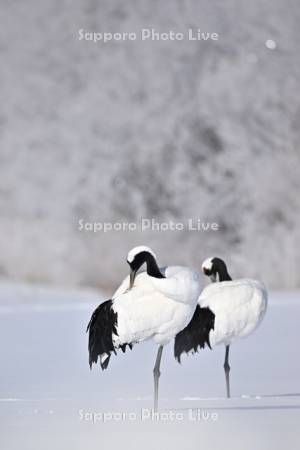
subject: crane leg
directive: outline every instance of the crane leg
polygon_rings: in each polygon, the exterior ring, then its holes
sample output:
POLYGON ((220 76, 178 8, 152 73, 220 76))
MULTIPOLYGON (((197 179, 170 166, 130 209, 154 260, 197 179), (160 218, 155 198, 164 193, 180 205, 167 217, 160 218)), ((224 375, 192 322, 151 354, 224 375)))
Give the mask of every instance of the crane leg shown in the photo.
POLYGON ((228 345, 227 344, 225 351, 225 355, 224 368, 225 374, 226 386, 227 398, 230 398, 230 379, 229 372, 230 374, 229 356, 229 350, 230 346, 228 345))
POLYGON ((160 369, 161 358, 162 358, 163 347, 161 344, 158 349, 155 365, 153 370, 154 380, 154 411, 157 412, 158 406, 158 395, 159 383, 159 379, 161 374, 160 369))

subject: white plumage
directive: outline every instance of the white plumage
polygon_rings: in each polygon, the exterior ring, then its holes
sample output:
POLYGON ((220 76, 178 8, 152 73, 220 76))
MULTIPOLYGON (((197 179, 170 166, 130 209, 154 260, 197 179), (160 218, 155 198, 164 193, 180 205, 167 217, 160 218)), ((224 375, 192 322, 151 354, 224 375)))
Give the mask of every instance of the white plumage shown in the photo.
MULTIPOLYGON (((113 294, 112 299, 115 299, 121 295, 124 294, 130 290, 130 277, 128 274, 123 280, 120 285, 113 294)), ((144 271, 142 272, 137 274, 135 278, 134 284, 134 288, 141 287, 145 284, 149 284, 152 286, 151 280, 147 274, 148 273, 144 271)))
POLYGON ((188 324, 194 312, 201 289, 200 278, 198 273, 184 267, 178 266, 171 266, 161 271, 166 278, 157 278, 149 276, 145 271, 137 276, 133 288, 129 290, 126 289, 129 284, 129 276, 124 280, 113 297, 112 309, 118 314, 118 323, 117 328, 118 336, 114 336, 114 342, 116 346, 126 343, 137 343, 152 337, 157 344, 164 345, 174 338, 176 334, 188 324))
POLYGON ((141 245, 142 246, 137 246, 130 250, 128 253, 127 257, 127 261, 128 263, 132 263, 137 255, 143 252, 145 252, 150 254, 154 257, 155 261, 157 259, 156 255, 150 247, 141 245))
POLYGON ((107 368, 112 352, 116 352, 120 347, 124 352, 127 345, 131 346, 136 343, 142 342, 151 338, 159 345, 158 353, 154 370, 155 382, 155 410, 157 406, 157 400, 159 369, 163 346, 173 339, 177 333, 187 326, 193 315, 201 289, 200 274, 189 268, 180 266, 169 266, 163 269, 158 268, 154 252, 146 246, 139 246, 129 252, 127 261, 131 270, 130 276, 125 278, 111 299, 100 305, 94 312, 88 326, 89 336, 89 344, 90 366, 100 358, 102 370, 107 368), (147 271, 137 274, 137 270, 146 262, 147 271))
POLYGON ((237 339, 245 337, 249 335, 259 326, 266 312, 268 297, 266 287, 259 281, 245 278, 233 281, 228 273, 226 265, 220 258, 207 258, 202 265, 202 269, 205 275, 209 276, 213 282, 203 290, 198 300, 198 306, 195 311, 193 318, 186 328, 176 336, 174 349, 176 358, 180 361, 181 354, 185 352, 196 351, 199 347, 202 348, 207 344, 212 347, 223 343, 226 347, 224 367, 226 379, 227 396, 230 397, 229 371, 230 371, 229 360, 229 349, 231 344, 237 339))
POLYGON ((200 307, 207 307, 214 313, 215 317, 214 329, 210 331, 209 338, 211 347, 222 343, 229 346, 235 339, 245 337, 252 333, 258 326, 265 315, 267 304, 267 292, 264 286, 261 282, 250 279, 241 279, 234 281, 224 281, 212 284, 206 287, 202 292, 198 301, 200 307))
MULTIPOLYGON (((136 275, 133 288, 135 289, 135 296, 138 296, 145 288, 145 293, 149 287, 160 292, 176 302, 185 303, 194 303, 195 296, 200 295, 202 285, 199 273, 189 268, 182 266, 168 266, 159 269, 164 278, 157 278, 150 275, 145 271, 141 272, 136 275)), ((121 295, 129 291, 130 278, 128 275, 122 282, 111 298, 115 299, 121 295)))

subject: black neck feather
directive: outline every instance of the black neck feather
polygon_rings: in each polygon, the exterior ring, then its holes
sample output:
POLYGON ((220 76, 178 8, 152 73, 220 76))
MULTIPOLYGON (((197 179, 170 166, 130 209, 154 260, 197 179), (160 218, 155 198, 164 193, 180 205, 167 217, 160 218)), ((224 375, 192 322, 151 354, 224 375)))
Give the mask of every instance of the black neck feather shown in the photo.
POLYGON ((226 264, 225 263, 222 259, 218 258, 214 258, 213 263, 213 272, 219 276, 219 280, 220 282, 225 281, 231 281, 232 279, 227 270, 226 264))
POLYGON ((225 281, 231 281, 232 279, 227 270, 226 266, 224 264, 224 267, 218 268, 217 272, 219 276, 219 280, 220 282, 225 281))
POLYGON ((165 278, 165 277, 161 272, 154 257, 153 256, 149 254, 149 255, 146 260, 147 270, 147 274, 152 277, 159 278, 165 278))
POLYGON ((227 270, 226 268, 225 271, 220 271, 218 272, 219 278, 219 280, 220 282, 225 281, 231 281, 232 279, 227 270))

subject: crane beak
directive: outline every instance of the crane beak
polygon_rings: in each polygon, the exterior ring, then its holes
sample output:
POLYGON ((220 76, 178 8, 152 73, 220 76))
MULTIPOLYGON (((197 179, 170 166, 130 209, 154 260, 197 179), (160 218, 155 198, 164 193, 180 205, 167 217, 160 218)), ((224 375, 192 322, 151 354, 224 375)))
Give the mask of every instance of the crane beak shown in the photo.
POLYGON ((212 273, 210 277, 212 283, 215 283, 217 280, 216 274, 212 273))
POLYGON ((130 279, 129 290, 133 288, 131 287, 133 287, 136 275, 136 270, 131 270, 130 275, 130 279))
POLYGON ((205 267, 202 268, 204 274, 209 277, 210 277, 211 282, 214 283, 217 281, 217 274, 212 271, 211 269, 208 269, 205 267))

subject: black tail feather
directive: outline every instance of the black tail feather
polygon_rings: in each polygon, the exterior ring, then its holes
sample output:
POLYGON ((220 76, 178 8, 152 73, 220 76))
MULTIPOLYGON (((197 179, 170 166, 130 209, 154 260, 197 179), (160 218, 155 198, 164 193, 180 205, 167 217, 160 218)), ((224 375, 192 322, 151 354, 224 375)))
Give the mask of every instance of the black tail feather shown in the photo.
POLYGON ((197 352, 199 347, 204 348, 206 343, 210 349, 209 333, 214 327, 215 315, 208 307, 201 308, 198 304, 193 316, 189 324, 182 331, 177 334, 175 338, 174 349, 174 355, 176 359, 180 362, 182 353, 187 353, 191 351, 197 352))
POLYGON ((88 344, 89 356, 89 364, 91 369, 94 362, 96 364, 101 355, 106 354, 107 358, 102 362, 100 361, 102 371, 108 367, 110 356, 112 352, 116 353, 112 338, 113 334, 117 335, 117 315, 112 308, 112 301, 108 300, 98 306, 98 308, 94 311, 92 315, 86 331, 89 332, 89 340, 88 344))
POLYGON ((125 343, 125 344, 120 345, 120 347, 123 353, 127 352, 126 351, 127 345, 130 349, 131 350, 132 350, 133 344, 129 343, 125 343))
MULTIPOLYGON (((110 359, 110 355, 101 363, 100 363, 102 370, 103 370, 107 369, 110 359)), ((91 365, 90 366, 91 368, 91 365)))

